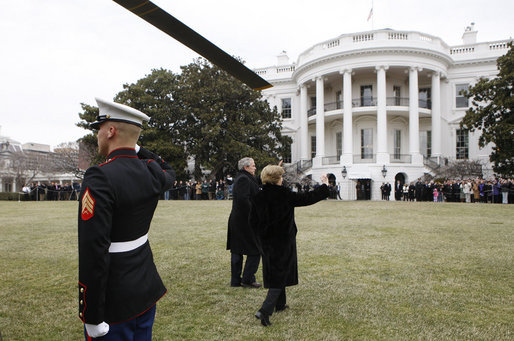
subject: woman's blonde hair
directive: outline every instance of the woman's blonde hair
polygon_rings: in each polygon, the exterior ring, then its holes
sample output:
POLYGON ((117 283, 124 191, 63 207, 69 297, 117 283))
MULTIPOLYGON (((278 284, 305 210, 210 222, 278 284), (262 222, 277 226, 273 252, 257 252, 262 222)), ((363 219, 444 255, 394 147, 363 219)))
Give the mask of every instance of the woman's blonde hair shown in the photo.
POLYGON ((285 171, 284 172, 283 168, 277 165, 266 165, 261 172, 261 180, 263 184, 278 184, 281 178, 285 171))

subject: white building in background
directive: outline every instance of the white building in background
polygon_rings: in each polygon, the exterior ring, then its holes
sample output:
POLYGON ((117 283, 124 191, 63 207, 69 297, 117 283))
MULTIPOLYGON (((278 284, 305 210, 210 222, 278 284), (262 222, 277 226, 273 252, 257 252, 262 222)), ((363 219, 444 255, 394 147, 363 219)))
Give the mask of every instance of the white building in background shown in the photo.
POLYGON ((479 159, 487 163, 491 148, 478 149, 478 135, 460 129, 459 124, 469 106, 468 100, 458 92, 479 81, 480 77, 492 78, 498 73, 496 59, 507 52, 509 40, 477 43, 477 32, 471 24, 463 34, 463 45, 449 47, 441 38, 414 31, 398 31, 387 29, 343 35, 320 43, 308 49, 300 55, 295 63, 290 63, 285 51, 280 55, 276 66, 255 69, 257 73, 274 86, 262 92, 272 107, 276 106, 284 119, 283 133, 293 138, 290 162, 317 180, 322 173, 329 173, 340 186, 343 199, 352 200, 357 198, 356 184, 371 187, 371 199, 381 199, 380 187, 384 181, 394 186, 396 180, 409 183, 432 171, 439 163, 457 159, 479 159))
POLYGON ((49 166, 44 166, 55 162, 56 153, 52 152, 49 145, 36 143, 27 143, 23 144, 11 138, 1 135, 1 125, 0 128, 0 192, 18 192, 22 191, 23 185, 29 185, 30 183, 41 184, 49 184, 53 182, 60 185, 81 181, 73 174, 54 171, 49 171, 49 166), (29 167, 23 170, 19 169, 15 166, 15 159, 20 157, 21 154, 29 159, 21 165, 29 167), (17 183, 17 179, 21 175, 21 179, 29 179, 27 184, 17 183), (43 164, 40 169, 37 164, 39 163, 43 164))

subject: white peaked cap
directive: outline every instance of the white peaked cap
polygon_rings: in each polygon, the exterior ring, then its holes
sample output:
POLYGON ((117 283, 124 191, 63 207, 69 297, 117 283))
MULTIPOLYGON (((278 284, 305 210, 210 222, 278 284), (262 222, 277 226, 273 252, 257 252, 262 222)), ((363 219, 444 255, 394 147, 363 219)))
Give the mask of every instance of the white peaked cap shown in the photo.
POLYGON ((97 118, 96 122, 91 123, 91 128, 98 128, 100 124, 108 120, 112 121, 116 121, 128 123, 136 125, 142 127, 143 121, 149 121, 150 117, 140 111, 126 105, 118 103, 111 101, 104 100, 99 98, 95 98, 99 108, 99 115, 97 118))

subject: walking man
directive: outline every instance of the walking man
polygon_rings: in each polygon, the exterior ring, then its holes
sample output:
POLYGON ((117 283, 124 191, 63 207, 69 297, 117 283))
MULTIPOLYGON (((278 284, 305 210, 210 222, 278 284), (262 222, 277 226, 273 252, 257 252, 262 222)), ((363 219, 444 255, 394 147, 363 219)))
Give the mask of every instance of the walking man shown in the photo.
POLYGON ((228 224, 227 245, 227 250, 231 250, 231 280, 230 285, 233 287, 245 286, 243 287, 257 288, 262 287, 260 283, 256 282, 255 274, 259 268, 260 256, 254 235, 249 225, 250 198, 259 191, 259 185, 255 175, 256 168, 254 160, 246 156, 238 162, 239 173, 234 181, 232 192, 233 202, 228 224), (241 277, 243 262, 243 255, 247 255, 245 266, 241 277))

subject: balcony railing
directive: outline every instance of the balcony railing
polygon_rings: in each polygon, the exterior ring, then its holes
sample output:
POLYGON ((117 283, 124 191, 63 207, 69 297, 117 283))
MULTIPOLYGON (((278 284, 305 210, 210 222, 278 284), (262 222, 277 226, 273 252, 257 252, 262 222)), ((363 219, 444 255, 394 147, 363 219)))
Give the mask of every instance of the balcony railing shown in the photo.
POLYGON ((365 155, 353 155, 353 163, 357 164, 360 163, 375 163, 376 161, 376 154, 369 154, 365 155))
POLYGON ((331 156, 323 157, 322 160, 322 165, 326 165, 339 164, 340 159, 340 155, 336 156, 331 156))
MULTIPOLYGON (((377 106, 377 99, 365 98, 353 98, 352 101, 352 107, 364 107, 377 106)), ((409 98, 391 97, 386 97, 386 106, 400 106, 409 107, 409 98)), ((342 100, 336 102, 326 103, 324 105, 324 112, 342 109, 344 108, 344 104, 342 100)), ((419 104, 419 108, 431 109, 431 100, 427 100, 419 99, 418 106, 419 104)), ((307 112, 308 117, 316 115, 316 107, 311 107, 307 112)), ((465 98, 466 102, 468 100, 465 98)), ((460 102, 457 103, 460 104, 460 102)))
POLYGON ((409 106, 409 98, 393 97, 387 97, 386 100, 386 105, 389 106, 409 106))
POLYGON ((410 154, 390 154, 390 163, 411 163, 412 158, 410 154))
POLYGON ((356 98, 352 99, 352 107, 361 107, 376 106, 377 104, 377 100, 372 98, 356 98))

